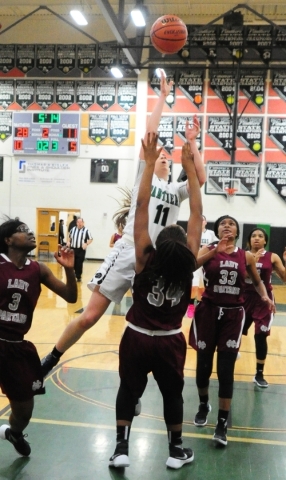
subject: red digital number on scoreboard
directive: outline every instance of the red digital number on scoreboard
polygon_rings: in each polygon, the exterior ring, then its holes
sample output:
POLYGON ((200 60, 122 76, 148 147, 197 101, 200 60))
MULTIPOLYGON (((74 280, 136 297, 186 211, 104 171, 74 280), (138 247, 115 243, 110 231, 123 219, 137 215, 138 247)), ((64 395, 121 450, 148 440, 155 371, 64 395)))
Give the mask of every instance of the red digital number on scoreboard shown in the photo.
POLYGON ((42 138, 49 138, 49 128, 43 128, 42 131, 42 138))
POLYGON ((25 127, 16 127, 15 130, 15 137, 19 137, 26 138, 29 136, 29 128, 25 127))
POLYGON ((23 150, 23 141, 21 140, 14 140, 14 149, 15 151, 19 150, 23 150))
POLYGON ((73 141, 69 142, 68 143, 68 151, 75 152, 77 151, 77 142, 73 141))

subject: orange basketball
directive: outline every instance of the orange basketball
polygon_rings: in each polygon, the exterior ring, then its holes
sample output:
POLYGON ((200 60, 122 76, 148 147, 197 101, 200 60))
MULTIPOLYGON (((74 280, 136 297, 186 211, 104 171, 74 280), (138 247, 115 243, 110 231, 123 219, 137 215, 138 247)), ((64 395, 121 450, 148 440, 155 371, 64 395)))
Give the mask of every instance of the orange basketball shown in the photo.
POLYGON ((188 34, 187 28, 185 24, 178 16, 174 15, 164 15, 157 19, 152 26, 150 31, 150 35, 151 41, 155 49, 161 53, 166 54, 171 54, 176 53, 183 48, 186 43, 188 34))

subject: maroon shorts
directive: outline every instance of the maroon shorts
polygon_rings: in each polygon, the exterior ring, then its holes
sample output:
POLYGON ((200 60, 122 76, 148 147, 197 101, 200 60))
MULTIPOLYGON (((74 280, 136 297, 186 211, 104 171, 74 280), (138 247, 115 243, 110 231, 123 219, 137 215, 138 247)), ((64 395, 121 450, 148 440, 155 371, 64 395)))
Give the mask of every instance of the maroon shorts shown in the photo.
POLYGON ((154 377, 158 384, 160 390, 165 392, 169 390, 174 394, 181 394, 184 386, 184 367, 186 355, 186 341, 183 333, 164 336, 150 336, 127 327, 121 340, 119 352, 119 372, 121 380, 126 384, 136 399, 140 398, 145 390, 148 380, 147 374, 152 372, 154 377))
MULTIPOLYGON (((268 309, 268 304, 262 301, 260 296, 255 292, 245 295, 245 301, 244 305, 245 311, 245 324, 243 330, 243 334, 247 335, 250 325, 254 322, 255 330, 255 334, 263 334, 266 336, 270 336, 270 330, 274 317, 273 313, 268 309)), ((272 292, 268 292, 269 297, 273 300, 273 296, 272 292)))
POLYGON ((243 306, 233 308, 227 307, 220 307, 205 299, 204 299, 196 306, 195 315, 191 326, 189 338, 189 343, 196 351, 214 352, 217 347, 217 351, 225 351, 238 352, 240 346, 245 314, 243 306))
POLYGON ((44 381, 42 376, 40 358, 35 347, 31 342, 24 340, 21 342, 8 342, 0 339, 0 386, 3 392, 10 400, 19 401, 26 401, 30 399, 35 395, 45 393, 45 388, 42 386, 44 381))

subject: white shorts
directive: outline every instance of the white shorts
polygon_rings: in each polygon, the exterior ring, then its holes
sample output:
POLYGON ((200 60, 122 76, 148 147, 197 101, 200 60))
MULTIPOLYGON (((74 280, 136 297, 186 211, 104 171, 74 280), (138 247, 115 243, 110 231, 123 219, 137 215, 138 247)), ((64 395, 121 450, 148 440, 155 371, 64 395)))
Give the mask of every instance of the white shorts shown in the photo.
POLYGON ((118 304, 120 303, 123 297, 130 287, 135 271, 135 250, 134 245, 127 243, 123 239, 119 239, 115 244, 110 253, 106 258, 91 280, 87 285, 92 292, 98 284, 100 293, 110 300, 118 304))
POLYGON ((203 273, 203 268, 201 267, 194 272, 193 273, 192 287, 195 287, 204 288, 203 273))

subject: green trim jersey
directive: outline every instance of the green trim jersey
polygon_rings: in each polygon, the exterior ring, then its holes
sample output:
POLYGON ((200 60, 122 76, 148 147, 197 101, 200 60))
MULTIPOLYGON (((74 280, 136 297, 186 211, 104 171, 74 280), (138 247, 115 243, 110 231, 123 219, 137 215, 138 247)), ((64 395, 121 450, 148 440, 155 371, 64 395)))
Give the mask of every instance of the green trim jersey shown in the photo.
MULTIPOLYGON (((158 235, 164 227, 172 224, 176 224, 178 219, 180 206, 181 202, 187 198, 188 198, 187 181, 181 182, 173 182, 169 183, 163 179, 159 179, 154 173, 152 183, 151 196, 149 206, 149 234, 154 244, 158 235)), ((131 205, 128 217, 127 223, 124 229, 124 233, 133 238, 134 226, 134 221, 138 192, 140 183, 145 165, 145 161, 140 161, 138 174, 132 193, 131 205)))

